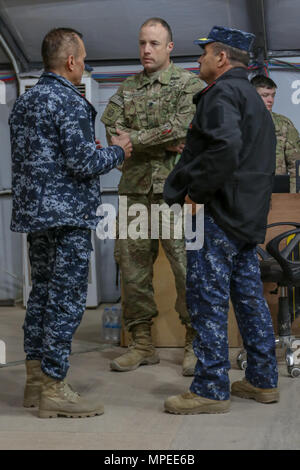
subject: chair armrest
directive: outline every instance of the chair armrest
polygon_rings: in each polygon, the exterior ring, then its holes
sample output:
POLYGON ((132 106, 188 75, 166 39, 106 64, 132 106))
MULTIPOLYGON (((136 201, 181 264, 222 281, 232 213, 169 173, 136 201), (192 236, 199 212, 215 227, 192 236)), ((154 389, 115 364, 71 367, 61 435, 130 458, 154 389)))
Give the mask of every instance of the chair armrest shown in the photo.
POLYGON ((269 254, 263 249, 259 246, 258 247, 257 245, 256 250, 258 254, 262 259, 263 260, 267 260, 271 258, 269 254))
POLYGON ((270 228, 277 226, 292 226, 296 228, 300 228, 300 222, 277 222, 269 224, 266 227, 267 229, 270 228))
POLYGON ((297 229, 287 231, 275 237, 267 243, 266 248, 268 252, 273 256, 282 268, 284 275, 288 280, 291 284, 296 285, 300 284, 300 260, 295 260, 295 261, 288 259, 292 252, 299 243, 300 245, 300 228, 295 228, 297 229), (294 234, 294 237, 281 251, 279 247, 281 241, 294 234))

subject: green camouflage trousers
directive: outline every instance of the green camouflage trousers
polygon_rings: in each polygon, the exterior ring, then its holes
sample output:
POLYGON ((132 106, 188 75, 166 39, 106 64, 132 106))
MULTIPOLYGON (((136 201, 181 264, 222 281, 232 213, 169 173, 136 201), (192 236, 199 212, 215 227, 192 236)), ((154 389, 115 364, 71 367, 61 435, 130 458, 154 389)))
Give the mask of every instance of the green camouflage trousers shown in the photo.
MULTIPOLYGON (((120 239, 118 233, 121 228, 121 210, 119 206, 117 230, 117 237, 115 247, 115 258, 120 267, 122 287, 122 296, 123 318, 126 327, 129 331, 137 324, 148 322, 152 323, 152 318, 158 315, 157 307, 154 300, 153 282, 153 265, 158 256, 159 244, 159 239, 151 239, 151 205, 158 205, 165 204, 161 194, 154 194, 150 192, 149 194, 127 195, 127 227, 137 219, 137 214, 131 216, 130 211, 133 204, 143 205, 148 210, 144 214, 143 220, 146 224, 145 238, 132 239, 129 235, 126 239, 120 239)), ((186 325, 190 325, 190 320, 186 305, 186 253, 183 235, 181 239, 175 239, 172 229, 174 220, 173 214, 171 214, 171 230, 170 237, 162 238, 162 216, 159 217, 159 238, 174 275, 177 294, 175 308, 179 315, 181 322, 186 325)), ((138 217, 141 221, 141 212, 138 217)))

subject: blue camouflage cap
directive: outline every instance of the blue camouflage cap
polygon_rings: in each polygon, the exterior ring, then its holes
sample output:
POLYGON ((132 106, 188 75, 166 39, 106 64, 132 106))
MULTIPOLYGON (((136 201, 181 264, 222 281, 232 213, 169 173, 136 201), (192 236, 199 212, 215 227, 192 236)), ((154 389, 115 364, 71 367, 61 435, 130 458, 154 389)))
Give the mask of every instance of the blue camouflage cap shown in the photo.
POLYGON ((214 42, 220 42, 232 47, 243 50, 249 52, 253 45, 255 38, 254 34, 235 29, 219 26, 214 26, 206 38, 199 38, 193 42, 203 47, 207 44, 214 42))

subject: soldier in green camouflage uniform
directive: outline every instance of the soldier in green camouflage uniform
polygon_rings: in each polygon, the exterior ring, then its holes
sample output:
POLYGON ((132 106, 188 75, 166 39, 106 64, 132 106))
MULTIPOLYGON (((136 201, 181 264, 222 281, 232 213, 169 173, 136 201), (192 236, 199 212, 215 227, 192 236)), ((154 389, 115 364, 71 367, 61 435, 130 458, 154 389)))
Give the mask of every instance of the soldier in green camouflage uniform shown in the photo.
MULTIPOLYGON (((101 118, 106 127, 108 142, 115 133, 125 132, 129 134, 133 147, 132 159, 123 165, 119 189, 119 196, 127 196, 128 209, 132 204, 140 203, 150 209, 152 204, 164 204, 162 195, 165 179, 173 168, 178 154, 182 150, 188 127, 194 114, 193 95, 204 87, 198 77, 170 62, 170 53, 173 47, 171 32, 167 23, 160 19, 148 19, 141 28, 139 40, 141 61, 145 69, 140 73, 127 79, 119 88, 116 94, 112 96, 101 118)), ((126 353, 112 362, 110 367, 114 370, 123 371, 132 370, 143 364, 153 364, 159 362, 159 358, 152 343, 151 334, 152 320, 158 313, 153 294, 153 264, 158 254, 158 239, 125 239, 116 240, 116 259, 120 266, 123 290, 122 299, 124 324, 131 333, 133 341, 126 353)), ((186 257, 183 239, 174 239, 171 235, 170 239, 160 239, 174 274, 177 292, 176 309, 183 324, 187 326, 186 343, 183 370, 183 375, 193 375, 196 361, 192 348, 194 333, 190 325, 190 319, 186 308, 185 295, 186 257)), ((128 226, 131 220, 129 216, 128 226)))
POLYGON ((276 148, 276 174, 285 174, 287 171, 290 175, 290 193, 296 193, 296 160, 300 160, 300 143, 299 134, 290 119, 283 115, 273 112, 271 113, 275 127, 277 141, 276 148))
POLYGON ((251 81, 262 98, 267 108, 271 113, 275 128, 277 141, 276 150, 276 174, 290 174, 290 193, 296 193, 296 160, 300 160, 300 144, 299 133, 289 118, 280 114, 272 112, 277 85, 273 80, 262 75, 256 75, 251 81))

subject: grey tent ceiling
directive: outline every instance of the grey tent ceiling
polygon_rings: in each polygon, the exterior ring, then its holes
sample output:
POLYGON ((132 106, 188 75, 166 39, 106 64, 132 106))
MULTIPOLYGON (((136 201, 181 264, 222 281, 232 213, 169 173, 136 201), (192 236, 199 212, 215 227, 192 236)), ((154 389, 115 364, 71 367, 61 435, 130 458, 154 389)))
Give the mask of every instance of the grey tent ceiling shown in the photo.
MULTIPOLYGON (((138 60, 137 34, 140 26, 148 17, 157 16, 166 19, 173 29, 175 44, 173 57, 196 57, 199 51, 198 46, 193 45, 193 39, 206 34, 214 24, 222 25, 254 32, 260 45, 269 51, 300 51, 300 29, 297 24, 300 14, 300 0, 124 0, 0 0, 1 31, 8 41, 13 43, 13 47, 29 65, 41 63, 40 47, 43 37, 51 28, 62 26, 72 27, 83 33, 88 55, 87 59, 92 62, 138 60)), ((0 64, 7 63, 7 56, 0 51, 0 64)))
POLYGON ((0 64, 1 64, 5 63, 4 64, 9 62, 9 60, 7 56, 4 51, 3 51, 1 47, 0 48, 0 64))

